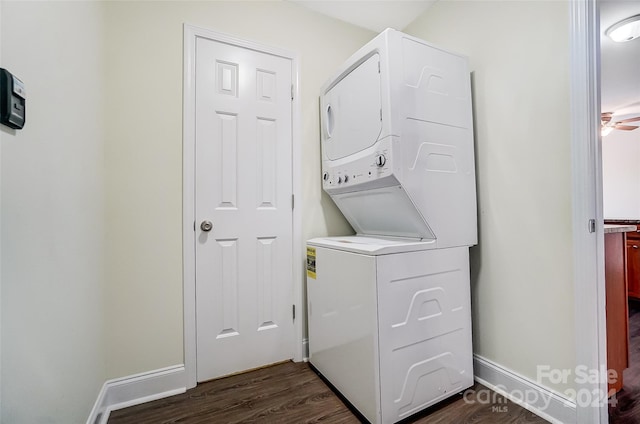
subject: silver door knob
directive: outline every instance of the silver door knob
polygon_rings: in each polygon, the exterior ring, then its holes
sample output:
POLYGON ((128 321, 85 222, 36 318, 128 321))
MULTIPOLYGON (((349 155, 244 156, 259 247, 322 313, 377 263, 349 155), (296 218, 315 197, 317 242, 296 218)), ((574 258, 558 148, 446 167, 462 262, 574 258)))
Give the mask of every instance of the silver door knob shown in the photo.
POLYGON ((205 220, 204 222, 203 220, 200 226, 200 227, 202 231, 207 232, 211 231, 213 227, 213 223, 211 221, 205 220))

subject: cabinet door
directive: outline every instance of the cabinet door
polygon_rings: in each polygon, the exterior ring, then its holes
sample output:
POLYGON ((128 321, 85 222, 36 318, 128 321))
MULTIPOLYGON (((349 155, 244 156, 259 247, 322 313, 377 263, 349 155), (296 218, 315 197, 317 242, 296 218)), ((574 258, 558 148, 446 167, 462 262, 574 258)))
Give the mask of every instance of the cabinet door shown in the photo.
POLYGON ((640 298, 640 240, 632 239, 628 239, 626 244, 627 248, 627 259, 628 297, 640 298))
POLYGON ((609 233, 604 236, 605 256, 606 315, 607 339, 607 368, 617 373, 617 380, 609 384, 610 395, 612 389, 616 392, 623 388, 623 372, 628 366, 628 318, 627 295, 625 277, 625 240, 624 233, 609 233))

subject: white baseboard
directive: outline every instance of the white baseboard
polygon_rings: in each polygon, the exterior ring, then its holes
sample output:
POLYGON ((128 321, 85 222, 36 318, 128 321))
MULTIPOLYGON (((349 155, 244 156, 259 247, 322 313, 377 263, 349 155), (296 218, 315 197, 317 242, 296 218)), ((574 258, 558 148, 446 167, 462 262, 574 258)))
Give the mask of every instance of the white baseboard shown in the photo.
MULTIPOLYGON (((538 384, 533 381, 478 355, 474 355, 474 369, 476 381, 539 416, 555 424, 576 424, 576 407, 575 402, 538 384)), ((112 380, 105 382, 90 414, 86 424, 106 424, 109 416, 112 411, 186 392, 186 374, 184 364, 112 380)), ((308 338, 302 341, 308 350, 308 338)))
POLYGON ((186 374, 184 365, 174 366, 117 379, 110 380, 104 383, 88 419, 86 424, 106 424, 111 411, 128 407, 186 392, 186 374))
POLYGON ((476 381, 544 419, 554 424, 576 424, 576 405, 574 401, 544 387, 532 380, 522 376, 489 360, 478 355, 474 355, 474 372, 476 381))

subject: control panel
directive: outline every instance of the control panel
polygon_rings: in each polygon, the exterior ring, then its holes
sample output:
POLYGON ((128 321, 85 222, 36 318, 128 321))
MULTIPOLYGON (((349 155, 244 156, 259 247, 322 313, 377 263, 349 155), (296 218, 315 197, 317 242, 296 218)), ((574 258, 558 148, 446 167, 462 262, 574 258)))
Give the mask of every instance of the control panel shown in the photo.
POLYGON ((322 183, 325 190, 334 191, 331 189, 343 189, 356 186, 360 187, 363 184, 376 181, 393 175, 393 172, 390 149, 387 148, 376 152, 348 162, 340 165, 334 165, 329 161, 325 161, 322 176, 322 183))

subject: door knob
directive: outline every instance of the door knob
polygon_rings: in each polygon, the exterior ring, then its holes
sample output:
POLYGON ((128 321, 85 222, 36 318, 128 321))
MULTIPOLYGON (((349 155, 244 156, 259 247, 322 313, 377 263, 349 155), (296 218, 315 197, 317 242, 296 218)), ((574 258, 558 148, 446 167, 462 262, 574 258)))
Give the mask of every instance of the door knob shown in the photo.
POLYGON ((211 221, 205 220, 204 222, 203 220, 200 226, 200 227, 202 231, 207 232, 211 231, 213 227, 213 223, 211 221))

